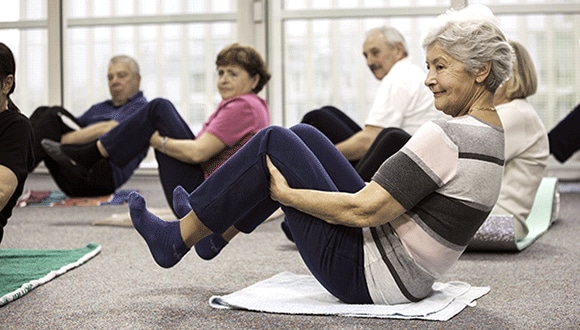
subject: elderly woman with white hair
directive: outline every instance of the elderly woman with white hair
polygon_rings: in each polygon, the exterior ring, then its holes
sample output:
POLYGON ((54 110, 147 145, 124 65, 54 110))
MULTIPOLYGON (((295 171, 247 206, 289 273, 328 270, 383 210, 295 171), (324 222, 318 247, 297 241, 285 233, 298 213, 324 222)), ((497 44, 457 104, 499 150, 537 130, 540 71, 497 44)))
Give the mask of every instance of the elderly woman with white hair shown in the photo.
POLYGON ((500 190, 504 159, 504 132, 493 102, 495 90, 510 76, 514 52, 488 9, 469 8, 444 14, 423 38, 428 72, 425 83, 432 91, 437 109, 454 118, 425 123, 401 150, 385 162, 367 185, 330 141, 314 128, 301 124, 291 128, 269 127, 261 131, 190 195, 176 188, 173 201, 183 217, 176 221, 164 221, 148 211, 143 197, 134 192, 130 197, 130 212, 134 226, 146 242, 155 261, 162 267, 172 267, 200 240, 212 234, 221 234, 232 227, 249 234, 281 205, 301 257, 315 278, 333 295, 346 303, 369 304, 396 304, 421 300, 431 293, 433 283, 456 262, 495 204, 500 190))

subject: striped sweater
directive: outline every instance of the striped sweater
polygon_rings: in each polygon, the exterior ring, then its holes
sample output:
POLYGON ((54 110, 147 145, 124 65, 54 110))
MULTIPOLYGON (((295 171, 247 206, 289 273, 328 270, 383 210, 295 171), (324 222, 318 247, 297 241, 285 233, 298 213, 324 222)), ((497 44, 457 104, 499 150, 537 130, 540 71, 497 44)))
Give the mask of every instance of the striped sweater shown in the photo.
POLYGON ((471 116, 464 116, 447 120, 428 122, 419 129, 402 149, 386 161, 372 178, 386 190, 407 210, 405 214, 385 225, 365 229, 365 274, 374 303, 389 304, 420 300, 430 293, 433 282, 454 264, 466 247, 472 237, 491 211, 499 195, 504 161, 504 134, 501 128, 491 126, 471 116))

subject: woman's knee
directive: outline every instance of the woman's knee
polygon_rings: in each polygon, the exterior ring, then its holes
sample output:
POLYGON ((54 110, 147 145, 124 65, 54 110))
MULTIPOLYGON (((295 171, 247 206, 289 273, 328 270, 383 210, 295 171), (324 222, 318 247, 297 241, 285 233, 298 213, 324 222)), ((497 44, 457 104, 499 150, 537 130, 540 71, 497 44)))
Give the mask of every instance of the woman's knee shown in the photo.
MULTIPOLYGON (((298 135, 290 129, 279 126, 269 126, 258 132, 248 144, 253 145, 258 145, 258 153, 265 153, 276 158, 287 158, 288 155, 295 155, 300 153, 306 148, 304 143, 298 135)), ((246 146, 242 149, 252 149, 246 146)))
POLYGON ((301 135, 310 135, 314 134, 319 135, 321 134, 319 130, 312 126, 307 124, 301 123, 299 123, 289 128, 290 130, 296 134, 301 135))
POLYGON ((272 136, 270 135, 281 136, 288 135, 290 132, 290 130, 281 126, 272 125, 265 128, 259 131, 254 137, 255 138, 262 138, 266 136, 272 136))

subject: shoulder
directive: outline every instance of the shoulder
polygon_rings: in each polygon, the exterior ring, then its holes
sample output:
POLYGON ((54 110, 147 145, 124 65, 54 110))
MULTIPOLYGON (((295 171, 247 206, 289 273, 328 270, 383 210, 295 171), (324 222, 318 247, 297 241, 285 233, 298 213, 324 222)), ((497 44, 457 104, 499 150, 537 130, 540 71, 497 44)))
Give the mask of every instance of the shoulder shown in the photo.
POLYGON ((424 82, 426 75, 425 71, 420 68, 419 66, 412 62, 410 58, 406 57, 396 62, 391 69, 389 73, 385 76, 381 82, 382 86, 383 82, 386 84, 402 86, 404 89, 408 89, 412 86, 416 86, 412 88, 414 89, 418 86, 424 87, 424 82))
POLYGON ((3 111, 0 115, 1 121, 2 126, 17 130, 22 132, 22 135, 28 131, 32 131, 32 127, 30 122, 28 118, 20 112, 16 111, 3 111))
POLYGON ((429 158, 438 159, 445 159, 449 160, 453 159, 457 159, 459 147, 457 143, 449 123, 444 120, 436 120, 432 121, 429 121, 420 126, 418 130, 413 134, 408 142, 403 149, 407 150, 411 150, 425 159, 429 158))
POLYGON ((503 129, 485 123, 471 116, 464 116, 447 119, 441 119, 430 121, 421 126, 417 132, 424 131, 431 132, 431 138, 433 138, 436 133, 457 145, 463 145, 471 143, 477 143, 478 140, 483 139, 490 141, 496 138, 503 137, 503 129))
POLYGON ((225 100, 220 103, 220 108, 237 108, 235 109, 243 108, 247 109, 262 108, 266 108, 267 110, 267 105, 265 101, 261 98, 255 94, 246 94, 238 96, 225 100))
POLYGON ((424 74, 425 72, 416 64, 413 61, 410 57, 405 57, 396 62, 393 66, 391 70, 395 70, 396 73, 403 74, 411 72, 414 74, 419 73, 420 73, 424 74))
POLYGON ((106 110, 107 111, 111 109, 113 109, 113 104, 111 99, 100 102, 94 104, 81 115, 81 117, 88 117, 92 116, 96 113, 98 113, 106 110))
POLYGON ((142 103, 147 103, 147 100, 142 91, 139 91, 129 99, 129 102, 142 103))
POLYGON ((516 99, 504 104, 496 106, 499 115, 502 120, 518 120, 527 119, 540 120, 536 110, 534 108, 526 99, 516 99))
MULTIPOLYGON (((118 110, 122 110, 131 112, 144 106, 148 103, 147 99, 144 96, 143 92, 139 90, 136 94, 129 98, 129 100, 123 105, 116 109, 118 110)), ((112 110, 114 107, 111 102, 109 102, 109 106, 112 110)))
POLYGON ((422 144, 435 144, 440 143, 440 140, 449 141, 449 137, 452 123, 451 125, 448 120, 436 120, 428 121, 421 125, 417 131, 413 134, 411 139, 418 141, 422 144))

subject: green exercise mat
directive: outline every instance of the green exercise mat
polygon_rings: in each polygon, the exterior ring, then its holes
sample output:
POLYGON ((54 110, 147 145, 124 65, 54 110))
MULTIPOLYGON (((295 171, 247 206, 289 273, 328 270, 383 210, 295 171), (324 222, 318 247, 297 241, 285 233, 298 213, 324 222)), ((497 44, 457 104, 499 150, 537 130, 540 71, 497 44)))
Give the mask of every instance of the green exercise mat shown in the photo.
POLYGON ((101 246, 90 242, 86 247, 82 248, 67 250, 38 250, 16 249, 0 249, 0 306, 5 305, 23 296, 33 289, 83 264, 98 254, 101 250, 101 246))

